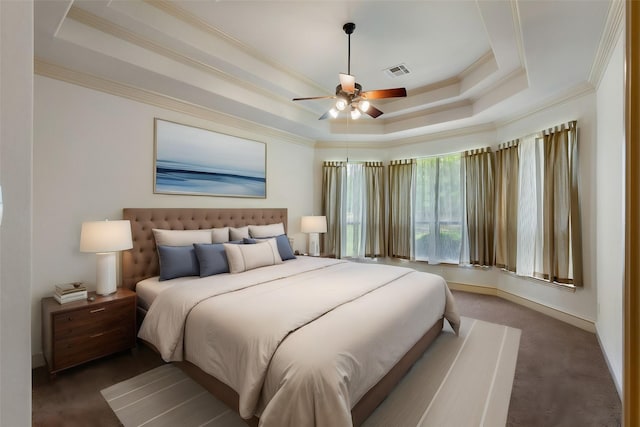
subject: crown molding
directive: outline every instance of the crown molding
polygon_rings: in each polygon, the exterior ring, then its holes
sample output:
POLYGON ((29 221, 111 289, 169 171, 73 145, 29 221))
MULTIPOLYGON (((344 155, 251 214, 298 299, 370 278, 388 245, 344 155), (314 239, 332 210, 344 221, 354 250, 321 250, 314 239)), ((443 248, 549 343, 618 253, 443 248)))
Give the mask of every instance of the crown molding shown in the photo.
POLYGON ((314 81, 301 74, 295 72, 265 55, 261 52, 243 43, 237 39, 222 31, 212 26, 204 20, 180 7, 174 2, 166 0, 142 0, 147 4, 197 29, 222 40, 233 46, 247 55, 257 59, 275 69, 290 76, 294 79, 301 81, 305 84, 315 88, 321 93, 327 90, 314 81))
POLYGON ((558 105, 595 93, 595 88, 588 82, 584 82, 577 85, 546 102, 540 104, 525 113, 512 116, 495 122, 497 128, 500 128, 534 115, 540 112, 558 105))
POLYGON ((227 133, 231 133, 235 135, 245 135, 250 134, 251 139, 266 142, 270 140, 276 140, 306 146, 313 147, 315 142, 313 140, 265 126, 224 113, 187 102, 151 91, 120 83, 100 77, 61 66, 36 57, 34 61, 34 73, 38 75, 51 78, 138 102, 214 122, 227 129, 227 133))
POLYGON ((596 88, 598 88, 608 65, 617 41, 622 33, 624 17, 624 2, 619 0, 613 0, 610 4, 604 30, 598 46, 592 67, 589 74, 588 81, 596 88))

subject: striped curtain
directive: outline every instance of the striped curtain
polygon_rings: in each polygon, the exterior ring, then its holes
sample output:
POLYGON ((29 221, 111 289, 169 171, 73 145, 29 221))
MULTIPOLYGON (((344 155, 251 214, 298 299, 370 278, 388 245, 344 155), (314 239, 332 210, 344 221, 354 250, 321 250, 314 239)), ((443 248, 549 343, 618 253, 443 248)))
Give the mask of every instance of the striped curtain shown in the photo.
POLYGON ((536 273, 551 281, 579 286, 583 285, 582 275, 581 228, 579 212, 578 187, 577 126, 576 120, 543 132, 544 166, 544 176, 543 187, 544 191, 543 216, 544 229, 543 234, 543 271, 536 273))
POLYGON ((494 264, 494 211, 495 207, 494 200, 494 167, 493 156, 489 148, 477 149, 479 150, 466 151, 463 156, 465 168, 465 185, 469 262, 473 265, 489 266, 494 264))
POLYGON ((324 235, 322 253, 331 254, 337 258, 341 258, 342 236, 342 226, 345 222, 343 210, 343 197, 345 196, 346 184, 346 162, 323 162, 322 212, 326 216, 327 224, 327 231, 324 235))
POLYGON ((519 139, 500 145, 495 155, 496 207, 495 238, 495 266, 516 272, 517 250, 517 234, 518 220, 519 154, 518 149, 519 139))
POLYGON ((409 159, 407 160, 398 160, 392 161, 389 167, 389 223, 388 252, 389 256, 398 258, 411 259, 413 256, 413 207, 414 195, 415 190, 414 186, 416 174, 416 159, 409 159))
POLYGON ((366 193, 366 212, 365 257, 378 257, 385 256, 386 252, 385 237, 385 214, 384 187, 384 167, 382 162, 366 162, 364 166, 366 193))

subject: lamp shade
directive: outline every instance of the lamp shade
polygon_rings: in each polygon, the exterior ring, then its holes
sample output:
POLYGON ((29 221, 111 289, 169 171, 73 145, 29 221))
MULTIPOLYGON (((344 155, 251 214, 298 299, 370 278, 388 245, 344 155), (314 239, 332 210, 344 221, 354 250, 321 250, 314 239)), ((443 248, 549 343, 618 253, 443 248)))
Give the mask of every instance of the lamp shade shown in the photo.
POLYGON ((304 233, 327 233, 327 227, 326 216, 303 216, 301 220, 301 231, 304 233))
POLYGON ((106 220, 104 221, 97 221, 85 222, 82 224, 80 245, 80 252, 100 253, 120 251, 132 248, 132 241, 130 221, 126 220, 122 220, 110 221, 106 220))

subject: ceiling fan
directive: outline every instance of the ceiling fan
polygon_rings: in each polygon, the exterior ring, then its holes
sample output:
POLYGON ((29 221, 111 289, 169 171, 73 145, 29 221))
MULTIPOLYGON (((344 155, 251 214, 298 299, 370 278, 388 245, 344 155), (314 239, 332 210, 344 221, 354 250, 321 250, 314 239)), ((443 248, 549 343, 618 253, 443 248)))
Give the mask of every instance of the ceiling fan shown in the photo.
POLYGON ((362 92, 362 86, 355 81, 355 77, 350 74, 350 38, 355 29, 355 24, 350 22, 343 25, 343 30, 348 36, 348 74, 340 73, 339 78, 340 83, 336 88, 335 96, 308 97, 302 98, 294 98, 293 101, 324 99, 336 99, 335 106, 321 116, 319 120, 327 119, 329 117, 336 118, 340 112, 348 108, 352 119, 358 119, 363 112, 374 118, 378 117, 384 113, 370 104, 369 100, 399 97, 406 97, 407 93, 405 88, 397 88, 366 91, 362 92))

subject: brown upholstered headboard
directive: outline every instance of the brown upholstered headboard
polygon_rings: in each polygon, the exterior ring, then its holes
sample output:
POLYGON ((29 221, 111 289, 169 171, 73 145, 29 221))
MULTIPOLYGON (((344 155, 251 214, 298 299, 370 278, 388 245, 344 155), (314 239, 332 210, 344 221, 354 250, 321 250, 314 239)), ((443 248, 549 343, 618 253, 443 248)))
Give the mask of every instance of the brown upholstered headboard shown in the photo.
POLYGON ((123 287, 134 290, 136 283, 147 278, 159 275, 159 266, 154 237, 152 232, 153 228, 180 230, 215 228, 222 227, 239 227, 247 225, 264 225, 282 222, 287 230, 287 208, 214 209, 202 208, 124 208, 123 213, 123 219, 131 221, 133 248, 122 253, 122 277, 123 287))

